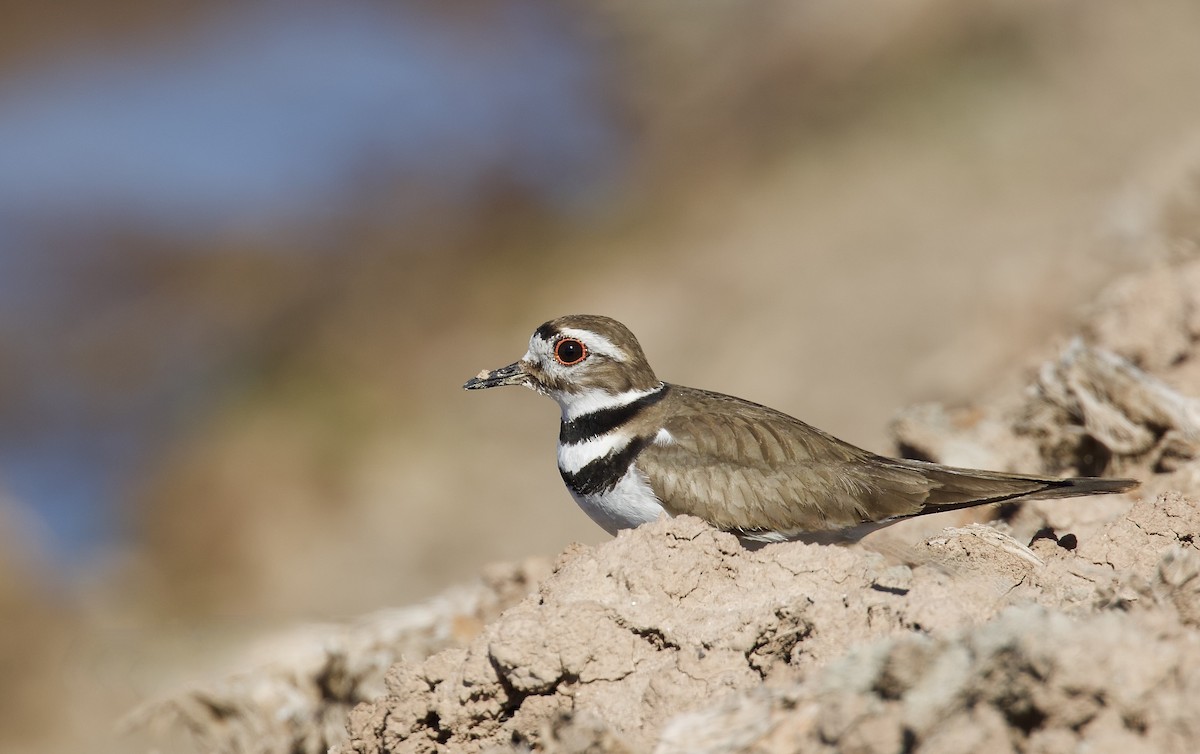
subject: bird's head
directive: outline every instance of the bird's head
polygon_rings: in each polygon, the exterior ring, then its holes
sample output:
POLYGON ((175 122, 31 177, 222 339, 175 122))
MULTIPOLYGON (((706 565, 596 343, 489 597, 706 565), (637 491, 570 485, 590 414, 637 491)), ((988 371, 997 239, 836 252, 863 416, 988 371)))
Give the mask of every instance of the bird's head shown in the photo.
POLYGON ((567 315, 547 322, 536 329, 530 339, 528 351, 519 361, 495 370, 482 372, 463 385, 466 390, 474 390, 506 385, 522 385, 556 399, 566 421, 609 404, 618 396, 657 389, 660 384, 633 333, 617 320, 597 315, 567 315))

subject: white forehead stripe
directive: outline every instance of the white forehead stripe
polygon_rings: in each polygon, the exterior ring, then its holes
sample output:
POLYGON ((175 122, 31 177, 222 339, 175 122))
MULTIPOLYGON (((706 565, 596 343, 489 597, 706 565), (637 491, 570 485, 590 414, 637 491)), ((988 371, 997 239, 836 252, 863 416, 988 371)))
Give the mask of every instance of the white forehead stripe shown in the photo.
POLYGON ((583 342, 591 352, 603 355, 617 361, 626 361, 626 354, 607 338, 594 332, 575 328, 564 328, 559 331, 560 336, 575 338, 583 342))

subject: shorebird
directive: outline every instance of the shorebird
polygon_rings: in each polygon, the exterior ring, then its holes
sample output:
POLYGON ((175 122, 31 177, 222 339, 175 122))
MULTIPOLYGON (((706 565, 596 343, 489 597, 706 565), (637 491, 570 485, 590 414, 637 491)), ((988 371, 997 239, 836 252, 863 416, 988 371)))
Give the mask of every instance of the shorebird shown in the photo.
POLYGON ((570 494, 590 518, 611 534, 668 515, 690 514, 736 535, 749 546, 796 539, 819 542, 853 541, 873 530, 907 518, 996 503, 1126 492, 1139 485, 1135 479, 1060 478, 960 468, 914 460, 889 458, 861 449, 777 410, 729 395, 664 382, 656 376, 633 332, 612 318, 593 315, 569 315, 544 323, 533 332, 526 355, 511 365, 478 374, 463 386, 468 390, 520 384, 555 399, 561 410, 557 465, 570 494))

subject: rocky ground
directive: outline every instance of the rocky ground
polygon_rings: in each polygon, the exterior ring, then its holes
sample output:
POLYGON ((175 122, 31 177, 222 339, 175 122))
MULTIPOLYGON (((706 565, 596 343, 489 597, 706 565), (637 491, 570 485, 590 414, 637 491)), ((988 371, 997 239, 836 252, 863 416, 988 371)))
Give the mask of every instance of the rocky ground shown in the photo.
POLYGON ((927 752, 1194 751, 1200 730, 1200 401, 1200 303, 1196 179, 1179 183, 1151 237, 1153 264, 1114 283, 1094 305, 1078 338, 1068 338, 1021 389, 1007 389, 970 407, 919 406, 901 415, 892 431, 906 454, 951 463, 1014 470, 1137 476, 1144 485, 1128 496, 1041 502, 999 511, 997 520, 948 528, 906 544, 896 535, 845 548, 786 543, 746 552, 733 537, 687 517, 644 526, 596 547, 570 546, 552 564, 537 560, 493 569, 476 582, 419 606, 368 617, 354 625, 314 629, 274 644, 274 659, 237 677, 147 705, 126 720, 127 729, 187 738, 204 750, 260 752, 468 752, 536 750, 558 752, 927 752))

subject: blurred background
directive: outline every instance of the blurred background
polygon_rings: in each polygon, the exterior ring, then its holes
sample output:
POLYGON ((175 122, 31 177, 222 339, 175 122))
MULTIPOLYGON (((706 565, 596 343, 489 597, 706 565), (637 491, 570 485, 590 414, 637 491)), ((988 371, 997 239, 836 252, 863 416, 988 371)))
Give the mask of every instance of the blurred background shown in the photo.
POLYGON ((1185 0, 986 0, 586 3, 539 0, 475 2, 66 0, 52 5, 4 3, 0 62, 0 750, 59 751, 111 730, 114 719, 147 698, 229 670, 229 648, 295 622, 338 619, 419 599, 475 574, 484 564, 606 539, 571 502, 555 471, 556 406, 524 390, 464 394, 464 379, 520 357, 535 326, 564 312, 608 313, 637 332, 660 377, 767 402, 870 449, 888 453, 887 422, 903 406, 928 399, 964 403, 999 380, 1018 379, 1108 279, 1141 263, 1132 242, 1150 220, 1152 184, 1200 134, 1200 7, 1185 0))

